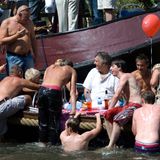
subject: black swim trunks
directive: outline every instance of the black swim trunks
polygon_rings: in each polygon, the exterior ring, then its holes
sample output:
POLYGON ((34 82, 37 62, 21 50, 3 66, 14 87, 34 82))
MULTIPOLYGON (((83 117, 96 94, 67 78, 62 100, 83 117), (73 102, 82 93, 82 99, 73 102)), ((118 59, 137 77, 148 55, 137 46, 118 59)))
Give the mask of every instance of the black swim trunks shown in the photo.
POLYGON ((58 142, 60 131, 60 120, 62 108, 62 99, 61 90, 48 88, 43 86, 41 86, 38 92, 37 105, 39 109, 39 137, 41 142, 45 142, 45 143, 49 142, 53 145, 54 145, 58 142))

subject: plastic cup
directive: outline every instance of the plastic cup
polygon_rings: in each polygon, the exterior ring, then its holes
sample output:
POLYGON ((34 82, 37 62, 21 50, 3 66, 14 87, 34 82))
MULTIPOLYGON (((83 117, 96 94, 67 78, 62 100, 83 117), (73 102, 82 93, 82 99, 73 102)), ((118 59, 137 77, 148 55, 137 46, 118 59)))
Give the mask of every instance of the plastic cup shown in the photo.
POLYGON ((109 100, 107 99, 105 99, 105 109, 108 109, 108 104, 109 100))
POLYGON ((92 103, 91 102, 87 102, 87 106, 88 110, 91 110, 92 108, 92 103))

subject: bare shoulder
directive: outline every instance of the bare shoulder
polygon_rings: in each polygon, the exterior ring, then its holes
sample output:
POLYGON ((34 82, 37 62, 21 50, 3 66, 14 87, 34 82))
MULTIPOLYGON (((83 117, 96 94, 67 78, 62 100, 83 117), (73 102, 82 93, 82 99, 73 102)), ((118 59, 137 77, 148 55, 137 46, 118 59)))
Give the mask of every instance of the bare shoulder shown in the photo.
POLYGON ((53 64, 49 66, 46 68, 46 71, 52 69, 56 67, 57 66, 53 64))
POLYGON ((134 115, 136 115, 142 110, 142 106, 141 108, 139 108, 134 111, 134 115))
POLYGON ((72 72, 73 73, 77 71, 72 67, 68 65, 64 66, 63 65, 64 69, 65 69, 72 72))
MULTIPOLYGON (((160 111, 160 104, 156 104, 155 103, 154 108, 156 111, 160 111)), ((160 115, 160 112, 159 113, 160 115)))
POLYGON ((152 75, 159 75, 160 71, 156 68, 155 70, 154 68, 152 75))
MULTIPOLYGON (((11 22, 13 21, 13 17, 9 17, 9 18, 4 19, 1 24, 1 26, 5 25, 7 25, 11 22)), ((6 27, 7 26, 5 26, 5 27, 6 27)))
POLYGON ((130 75, 134 76, 130 73, 123 73, 123 75, 121 75, 120 80, 120 81, 124 81, 123 82, 128 80, 130 75))
POLYGON ((138 70, 134 70, 136 71, 132 71, 131 74, 135 76, 138 74, 138 70))
POLYGON ((82 134, 81 133, 81 138, 84 139, 88 139, 90 136, 92 132, 92 129, 91 131, 87 131, 82 134))

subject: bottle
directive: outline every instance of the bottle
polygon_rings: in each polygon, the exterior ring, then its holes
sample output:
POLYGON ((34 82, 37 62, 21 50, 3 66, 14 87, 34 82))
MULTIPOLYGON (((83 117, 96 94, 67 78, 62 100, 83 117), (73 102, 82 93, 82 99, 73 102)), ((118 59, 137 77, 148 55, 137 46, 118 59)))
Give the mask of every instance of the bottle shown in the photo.
POLYGON ((87 90, 86 94, 85 99, 86 97, 86 102, 88 110, 91 110, 92 108, 92 104, 89 92, 87 90))
POLYGON ((102 99, 99 97, 98 96, 97 103, 98 105, 102 105, 102 99))
POLYGON ((101 97, 98 97, 97 102, 98 108, 101 109, 102 109, 102 101, 101 97))
POLYGON ((87 90, 85 98, 86 100, 86 102, 91 102, 90 94, 87 90))

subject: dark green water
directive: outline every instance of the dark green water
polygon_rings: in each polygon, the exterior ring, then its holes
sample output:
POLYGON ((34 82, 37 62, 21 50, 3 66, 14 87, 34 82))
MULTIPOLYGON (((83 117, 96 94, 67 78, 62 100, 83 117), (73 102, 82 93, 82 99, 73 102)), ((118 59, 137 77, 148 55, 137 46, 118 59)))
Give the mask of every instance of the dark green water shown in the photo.
POLYGON ((159 160, 160 158, 160 154, 158 155, 138 154, 132 151, 134 150, 131 149, 117 149, 113 151, 106 151, 102 149, 101 149, 97 151, 89 151, 79 152, 68 154, 64 153, 61 147, 55 147, 41 148, 36 146, 35 143, 19 144, 2 144, 4 143, 0 144, 0 160, 98 160, 102 159, 103 160, 107 159, 108 160, 141 160, 159 160))

